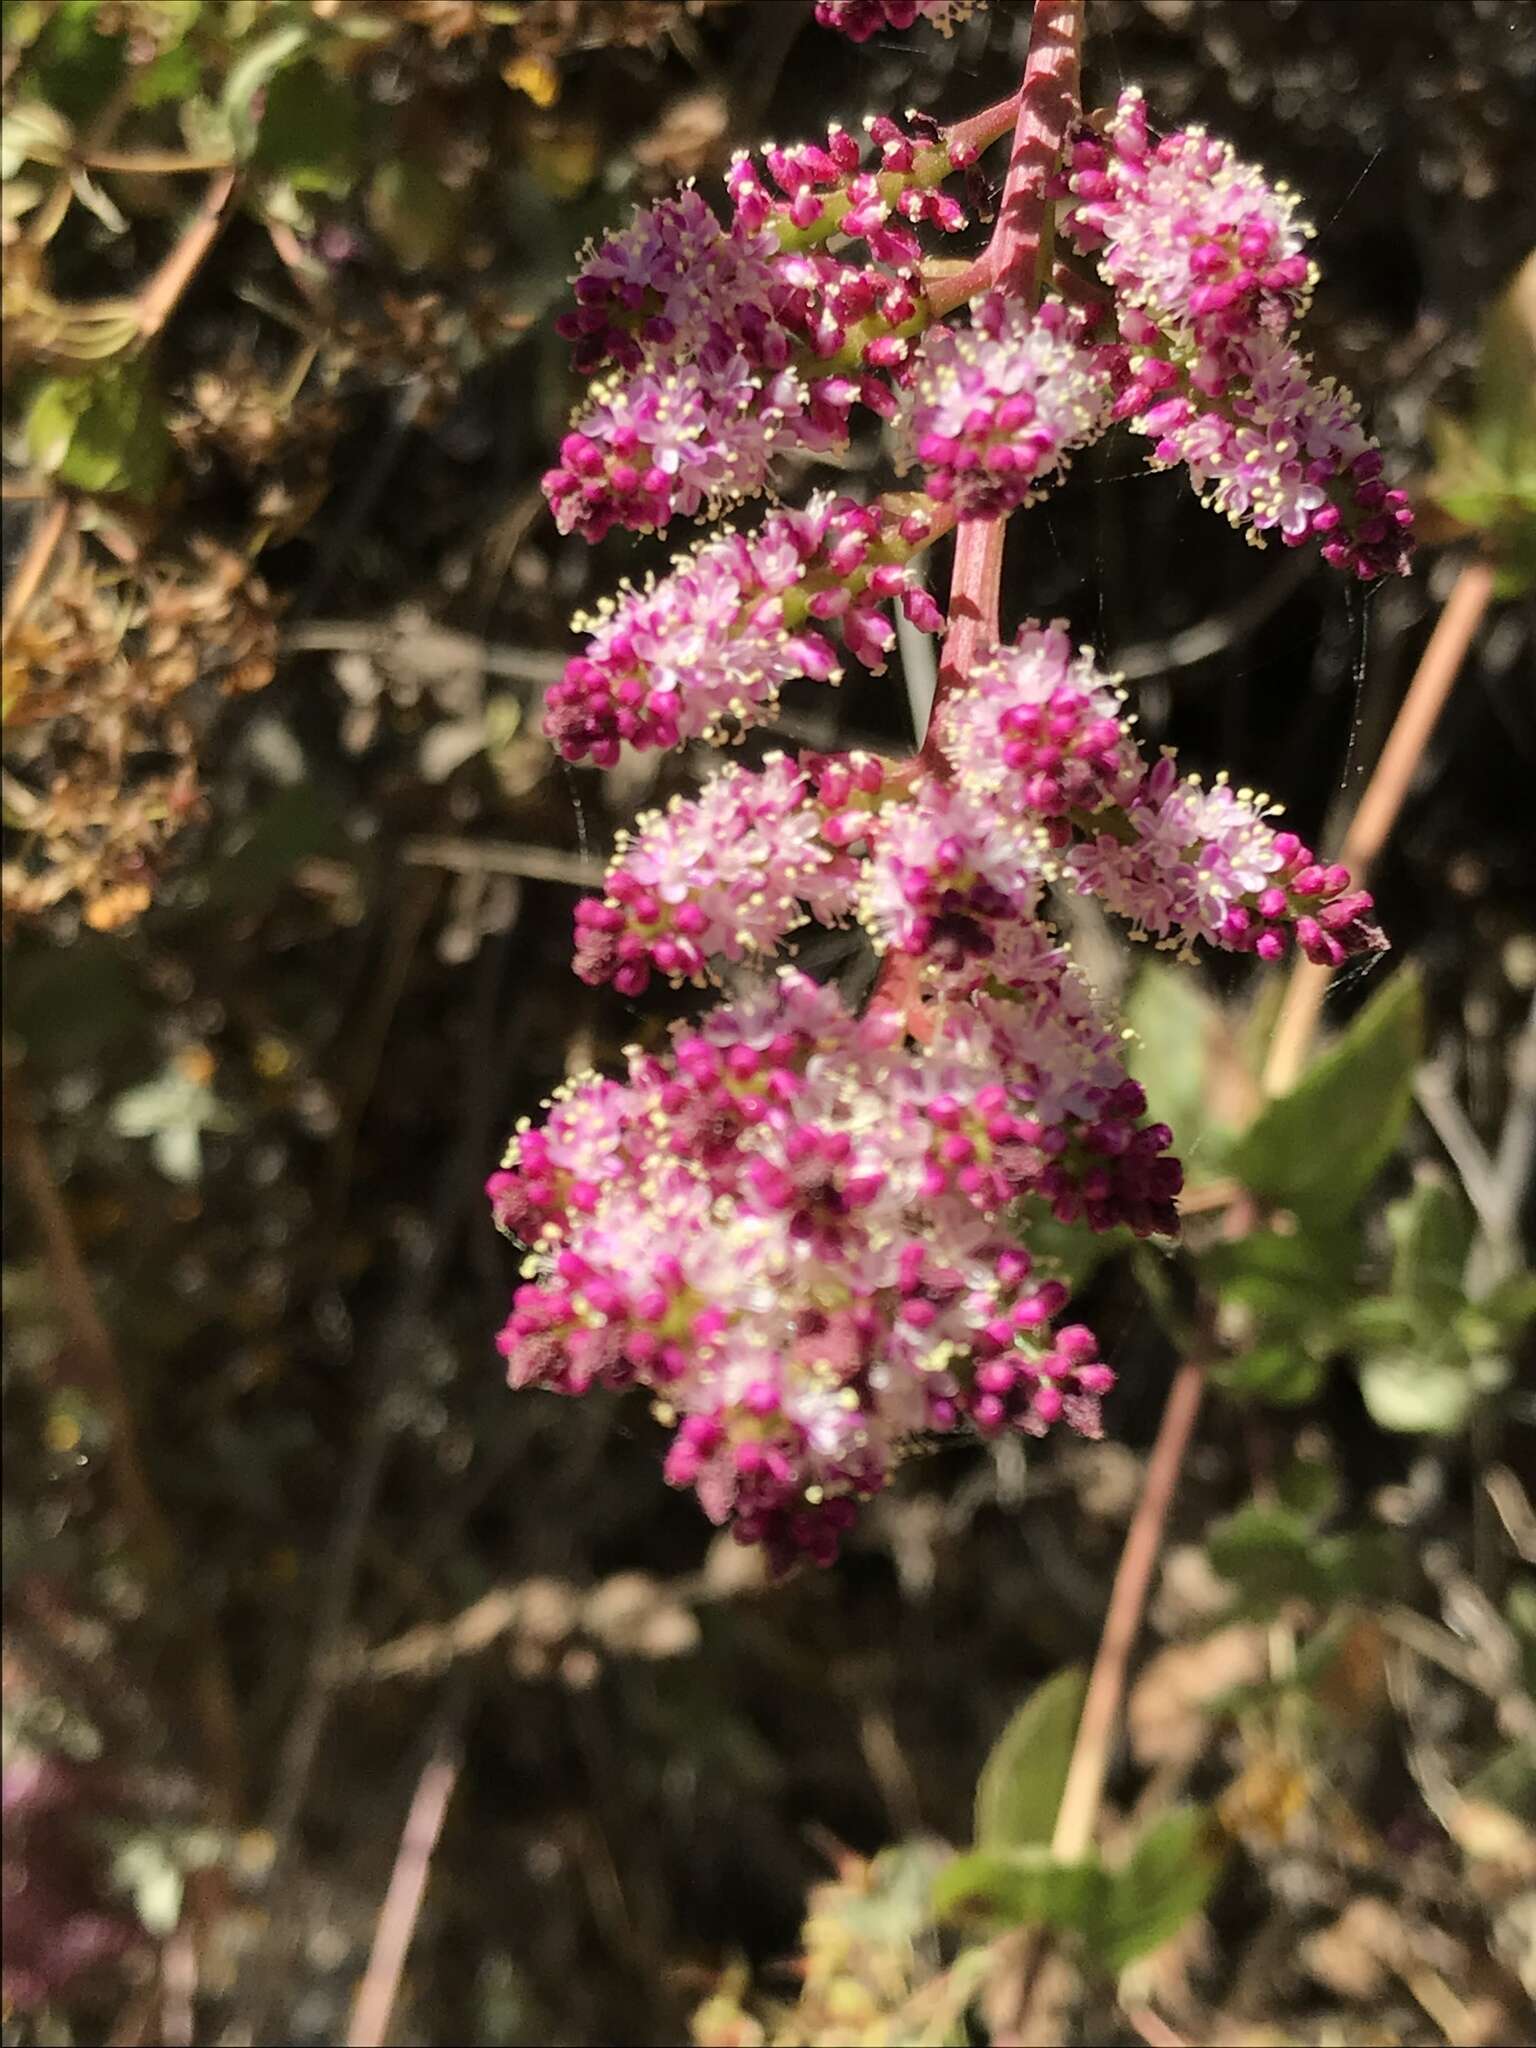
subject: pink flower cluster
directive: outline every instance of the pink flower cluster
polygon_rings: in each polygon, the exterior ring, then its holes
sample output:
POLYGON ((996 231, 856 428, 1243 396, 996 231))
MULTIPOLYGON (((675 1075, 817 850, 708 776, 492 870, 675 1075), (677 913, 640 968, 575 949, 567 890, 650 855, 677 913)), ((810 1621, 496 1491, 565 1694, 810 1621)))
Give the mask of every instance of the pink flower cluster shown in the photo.
POLYGON ((882 1488, 911 1438, 961 1427, 1042 1434, 1058 1418, 1091 1435, 1112 1374, 1083 1326, 1052 1327, 1067 1298, 1000 1229, 1000 1207, 1031 1185, 1096 1186, 1123 1165, 1125 1121, 1141 1097, 1122 1077, 1117 1095, 1060 1068, 1058 1041, 1024 993, 1007 1017, 957 1006, 955 1031, 919 1053, 888 1014, 852 1017, 834 992, 789 971, 760 993, 678 1031, 666 1057, 631 1053, 626 1080, 585 1079, 563 1091, 540 1128, 521 1130, 488 1190, 499 1224, 533 1247, 501 1341, 512 1382, 579 1394, 594 1385, 647 1387, 674 1435, 665 1470, 673 1484, 694 1487, 707 1513, 783 1567, 801 1557, 829 1562, 859 1503, 882 1488))
POLYGON ((1042 914, 1046 885, 1068 880, 1167 942, 1278 956, 1293 943, 1329 962, 1380 944, 1366 895, 1265 819, 1263 801, 1141 762, 1118 689, 1058 625, 1026 625, 1012 646, 991 650, 937 712, 933 765, 887 763, 863 753, 725 768, 693 799, 640 819, 609 872, 605 894, 577 908, 577 973, 639 995, 653 974, 702 981, 717 963, 771 955, 801 923, 861 917, 877 946, 919 962, 917 987, 904 1012, 881 1005, 855 1021, 834 994, 790 973, 769 993, 715 1012, 664 1061, 632 1056, 628 1082, 584 1081, 518 1142, 490 1188, 500 1221, 534 1249, 503 1343, 515 1382, 571 1392, 640 1380, 680 1419, 667 1471, 778 1561, 830 1555, 856 1501, 882 1486, 905 1436, 930 1428, 1041 1428, 1058 1416, 1091 1428, 1107 1374, 1085 1333, 1037 1353, 1061 1291, 1017 1286, 1028 1269, 998 1235, 1003 1214, 1025 1197, 1092 1229, 1175 1230, 1180 1169, 1123 1063, 1123 1044, 1042 914))
MULTIPOLYGON (((1021 1203, 1096 1230, 1174 1231, 1181 1170, 1124 1061, 1123 1043, 1048 921, 1051 890, 1085 891, 1162 945, 1337 963, 1381 946, 1369 896, 1275 822, 1266 798, 1141 758, 1120 688, 1060 626, 1028 623, 1007 647, 949 641, 945 690, 920 756, 898 764, 861 752, 732 766, 622 835, 602 893, 576 910, 576 973, 632 997, 773 957, 804 924, 860 921, 886 964, 864 1015, 794 970, 675 1032, 666 1054, 630 1052, 625 1077, 579 1079, 517 1137, 488 1188, 499 1225, 529 1249, 501 1345, 516 1386, 645 1388, 673 1436, 666 1475, 779 1565, 831 1558, 859 1503, 879 1491, 913 1439, 932 1431, 1095 1430, 1111 1374, 1087 1328, 1057 1325, 1068 1295, 1016 1242, 1021 1203)), ((611 767, 623 750, 722 739, 769 718, 787 681, 839 679, 838 650, 878 672, 895 638, 890 601, 925 632, 943 623, 912 558, 958 521, 995 520, 1041 496, 1114 419, 1128 419, 1230 519, 1369 577, 1406 566, 1411 521, 1343 391, 1314 377, 1290 337, 1314 283, 1292 197, 1196 128, 1154 141, 1138 94, 1126 93, 1110 121, 1079 133, 1061 182, 1065 235, 1097 259, 1109 296, 1079 278, 1072 305, 983 290, 966 325, 932 322, 916 231, 964 224, 943 180, 975 155, 970 140, 921 139, 883 118, 869 124, 873 165, 847 133, 732 165, 728 224, 687 189, 590 251, 562 330, 594 386, 545 484, 562 531, 648 530, 763 489, 780 451, 840 448, 856 405, 890 420, 926 488, 866 505, 825 493, 678 556, 671 573, 604 604, 547 700, 546 728, 564 758, 611 767)), ((818 17, 857 39, 922 18, 952 25, 965 0, 818 0, 818 17)), ((981 550, 969 550, 958 588, 985 617, 981 550)), ((1001 134, 994 107, 956 135, 1001 134)))
POLYGON ((821 26, 838 31, 857 42, 864 42, 880 32, 907 29, 922 20, 947 35, 980 6, 985 5, 985 0, 816 0, 816 20, 821 26))
POLYGON ((1082 320, 1057 299, 1046 300, 1036 311, 994 290, 975 304, 969 329, 936 324, 924 338, 914 362, 904 421, 907 442, 924 469, 927 492, 963 517, 995 517, 1034 501, 1063 474, 1073 452, 1097 438, 1109 421, 1116 394, 1100 354, 1080 343, 1082 320))
POLYGON ((850 655, 878 673, 895 638, 883 606, 895 597, 922 631, 936 630, 943 618, 909 565, 909 557, 940 530, 947 515, 917 499, 886 499, 869 506, 820 492, 802 510, 770 512, 754 533, 724 532, 678 559, 670 576, 623 593, 585 626, 591 639, 546 696, 545 729, 564 758, 611 766, 623 741, 642 748, 665 748, 771 718, 781 686, 799 676, 835 682, 841 674, 833 647, 817 628, 835 623, 850 655))
POLYGON ((1136 748, 1120 691, 1059 625, 1026 624, 1011 647, 993 650, 940 709, 934 735, 940 763, 930 772, 861 754, 788 760, 774 755, 760 772, 728 767, 696 797, 639 820, 610 871, 604 896, 577 907, 577 972, 639 995, 655 970, 678 982, 707 976, 712 962, 768 955, 808 919, 834 925, 856 912, 880 950, 911 954, 951 977, 991 979, 1013 933, 1038 926, 1045 885, 1064 875, 1146 933, 1188 950, 1198 942, 1275 961, 1295 946, 1329 965, 1384 943, 1346 869, 1320 864, 1300 839, 1270 823, 1265 798, 1179 776, 1166 756, 1148 768, 1136 748))
POLYGON ((757 773, 728 765, 713 776, 696 799, 674 798, 665 811, 640 815, 633 835, 621 834, 602 898, 586 898, 577 905, 575 972, 588 983, 612 982, 624 996, 638 996, 656 972, 702 984, 712 961, 770 956, 808 917, 828 926, 844 920, 853 909, 861 870, 853 852, 904 771, 868 753, 837 757, 802 756, 796 763, 774 753, 757 773))
POLYGON ((1079 249, 1094 254, 1115 298, 1120 328, 1118 413, 1154 439, 1154 465, 1186 464, 1206 501, 1256 538, 1275 531, 1288 546, 1319 538, 1325 559, 1366 579, 1407 571, 1413 517, 1405 495, 1381 482, 1381 457, 1362 430, 1353 398, 1330 379, 1317 380, 1289 337, 1316 279, 1293 196, 1195 127, 1152 141, 1140 92, 1128 89, 1102 135, 1085 129, 1073 148, 1066 186, 1071 202, 1061 226, 1079 249))
POLYGON ((917 224, 948 232, 964 225, 964 214, 939 185, 975 152, 915 140, 884 117, 870 126, 880 166, 861 171, 859 143, 836 127, 825 144, 766 151, 766 177, 747 157, 736 160, 728 180, 734 214, 724 226, 692 188, 637 213, 629 227, 595 247, 574 283, 576 306, 557 323, 584 374, 598 376, 543 483, 560 528, 597 541, 613 526, 659 531, 676 515, 712 512, 766 487, 776 456, 793 449, 825 454, 844 445, 855 405, 890 418, 898 403, 892 383, 928 318, 918 271, 917 224), (836 234, 846 247, 835 257, 824 246, 836 234), (868 257, 856 261, 851 246, 861 241, 868 257))
POLYGON ((1296 834, 1276 830, 1266 821, 1266 800, 1218 781, 1206 789, 1195 776, 1180 779, 1171 755, 1166 755, 1122 796, 1119 812, 1068 855, 1075 879, 1143 932, 1190 950, 1195 940, 1276 962, 1295 946, 1319 965, 1337 966, 1353 955, 1383 950, 1386 939, 1368 919, 1374 902, 1341 864, 1321 864, 1296 834))

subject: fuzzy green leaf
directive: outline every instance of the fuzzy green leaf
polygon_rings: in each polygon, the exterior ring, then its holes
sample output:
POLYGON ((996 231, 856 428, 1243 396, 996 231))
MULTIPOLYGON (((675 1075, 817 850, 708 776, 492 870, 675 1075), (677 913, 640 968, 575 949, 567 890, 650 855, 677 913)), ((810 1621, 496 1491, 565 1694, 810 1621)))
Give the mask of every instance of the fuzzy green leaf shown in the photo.
POLYGON ((48 378, 35 394, 25 422, 29 454, 41 469, 82 490, 121 494, 142 502, 154 498, 165 480, 171 454, 163 403, 146 358, 109 364, 92 373, 48 378))
POLYGON ((937 1919, 979 1918, 1000 1926, 1040 1924, 1093 1937, 1109 1886, 1106 1874, 1096 1860, 1070 1865, 1055 1862, 1047 1850, 1035 1848, 1010 1851, 978 1851, 957 1857, 940 1871, 934 1886, 934 1909, 937 1919))
POLYGON ((1270 1103, 1233 1147, 1230 1168, 1256 1195, 1278 1207, 1292 1210, 1315 1231, 1326 1231, 1346 1220, 1399 1140, 1411 1107, 1412 1078, 1422 1045, 1422 997, 1416 972, 1406 967, 1392 976, 1341 1037, 1310 1069, 1291 1093, 1270 1103))
POLYGON ((350 193, 360 165, 362 128, 357 94, 312 59, 305 59, 282 68, 269 85, 251 160, 256 169, 289 184, 294 190, 343 197, 350 193))
POLYGON ((980 1849, 1010 1849, 1049 1842, 1063 1790, 1086 1689, 1086 1676, 1079 1666, 1060 1670, 1037 1687, 1008 1722, 982 1767, 975 1799, 975 1840, 980 1849))
POLYGON ((1124 1868, 1111 1875, 1095 1943, 1095 1955, 1117 1971, 1169 1941, 1204 1906, 1220 1874, 1225 1854, 1222 1838, 1207 1810, 1186 1804, 1163 1815, 1143 1833, 1124 1868))

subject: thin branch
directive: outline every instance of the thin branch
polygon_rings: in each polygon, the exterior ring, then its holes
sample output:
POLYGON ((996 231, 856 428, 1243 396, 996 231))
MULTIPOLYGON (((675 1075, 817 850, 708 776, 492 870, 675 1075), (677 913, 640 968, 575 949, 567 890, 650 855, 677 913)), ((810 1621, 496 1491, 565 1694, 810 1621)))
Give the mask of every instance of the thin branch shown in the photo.
POLYGON ((1075 1741, 1051 1843, 1053 1858, 1068 1863, 1081 1862, 1092 1845, 1114 1733, 1124 1693, 1128 1661, 1136 1639, 1172 1498, 1199 1412, 1204 1386, 1202 1365, 1192 1361, 1180 1367, 1172 1384, 1116 1574, 1075 1741))
POLYGON ((158 270, 140 292, 137 300, 139 332, 147 339, 160 332, 211 249, 227 219, 238 181, 237 172, 232 167, 219 172, 210 182, 196 213, 158 270))
POLYGON ((364 1976, 358 1991, 346 2037, 347 2048, 381 2048, 386 2043, 431 1866, 460 1768, 455 1737, 446 1733, 439 1740, 418 1781, 403 1830, 364 1976))
POLYGON ((318 619, 285 628, 279 640, 283 652, 360 652, 382 660, 406 655, 435 664, 475 666, 494 677, 541 687, 560 679, 566 659, 558 654, 489 642, 471 634, 433 625, 403 631, 395 621, 370 622, 341 619, 318 619))
POLYGON ((1042 258, 1048 255, 1049 187, 1061 157, 1067 133, 1078 112, 1083 0, 1035 0, 1008 169, 991 246, 995 283, 1035 305, 1040 295, 1042 258))
MULTIPOLYGON (((1423 754, 1492 598, 1494 575, 1489 564, 1477 559, 1465 564, 1438 620, 1338 855, 1358 883, 1367 875, 1397 818, 1423 754)), ((1265 1093, 1272 1096, 1288 1093, 1301 1075, 1315 1033, 1332 970, 1300 957, 1293 968, 1271 1042, 1263 1077, 1265 1093)))
POLYGON ((549 848, 495 840, 448 837, 421 837, 405 841, 400 854, 406 864, 441 868, 452 872, 498 874, 587 888, 601 885, 605 870, 603 862, 549 848))
MULTIPOLYGON (((1009 168, 989 249, 978 268, 978 280, 1004 285, 1031 307, 1038 302, 1040 260, 1049 214, 1048 187, 1077 109, 1082 0, 1036 0, 1018 97, 989 111, 989 118, 1011 105, 1017 109, 1009 168)), ((979 649, 997 638, 1000 588, 1007 515, 962 521, 958 523, 949 594, 949 622, 940 658, 936 687, 918 757, 925 767, 943 772, 935 740, 938 711, 949 693, 962 686, 979 649)), ((918 962, 894 951, 886 953, 869 1004, 905 1015, 909 1031, 920 1032, 916 995, 918 962)))
POLYGON ((24 554, 17 566, 5 595, 4 618, 0 628, 0 646, 7 646, 43 583, 54 557, 72 522, 72 505, 68 498, 61 496, 35 522, 24 554))
POLYGON ((1431 1061, 1414 1078, 1415 1101, 1455 1167, 1470 1202, 1486 1234, 1493 1237, 1501 1227, 1501 1212, 1494 1168, 1481 1141, 1462 1108, 1443 1066, 1431 1061))
POLYGON ((232 168, 228 153, 190 153, 148 150, 86 150, 81 152, 74 160, 86 168, 100 172, 146 175, 174 175, 222 171, 232 168))
POLYGON ((1123 2005, 1121 2009, 1127 2022, 1149 2048, 1191 2048, 1189 2044, 1150 2007, 1123 2005))

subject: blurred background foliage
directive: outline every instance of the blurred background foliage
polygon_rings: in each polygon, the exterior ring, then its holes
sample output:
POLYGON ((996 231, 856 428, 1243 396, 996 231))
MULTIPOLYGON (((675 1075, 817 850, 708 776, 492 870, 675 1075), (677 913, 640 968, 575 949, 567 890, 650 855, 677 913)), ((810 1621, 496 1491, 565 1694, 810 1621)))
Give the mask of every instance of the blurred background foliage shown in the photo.
MULTIPOLYGON (((957 2041, 1023 2038, 1373 2043, 1526 2041, 1536 1980, 1536 1636, 1531 1158, 1536 1139, 1536 670, 1530 590, 1536 505, 1529 137, 1536 114, 1536 14, 1519 0, 1089 0, 1089 97, 1138 79, 1164 122, 1200 117, 1304 191, 1319 229, 1318 355, 1362 394, 1429 537, 1416 579, 1361 601, 1303 556, 1244 548, 1168 477, 1091 464, 1018 531, 1007 609, 1068 616, 1130 679, 1147 741, 1275 792, 1303 833, 1336 841, 1448 593, 1473 555, 1492 558, 1496 593, 1374 880, 1395 954, 1330 991, 1325 1047, 1293 1091, 1264 1107, 1259 1083, 1280 989, 1239 962, 1180 971, 1077 917, 1075 945, 1139 1031, 1138 1070, 1184 1142, 1192 1193, 1178 1251, 1056 1240, 1121 1376, 1104 1444, 954 1448, 914 1464, 834 1572, 770 1587, 661 1483, 644 1411, 505 1393, 490 1342, 516 1272, 478 1198, 506 1127, 562 1077, 662 1023, 568 975, 569 911, 625 818, 697 774, 695 758, 562 770, 537 731, 572 613, 665 547, 557 540, 537 480, 574 394, 549 319, 582 240, 683 176, 712 187, 733 148, 909 105, 948 119, 1011 88, 1029 18, 1010 0, 960 30, 849 45, 814 31, 802 0, 11 0, 4 12, 6 1174, 5 2038, 17 2042, 343 2040, 413 1799, 452 1790, 387 2038, 405 2041, 957 2041), (1095 1861, 1064 1875, 1043 1852, 1112 1573, 1172 1371, 1198 1341, 1216 1388, 1181 1479, 1095 1861)), ((906 672, 794 697, 764 742, 908 744, 924 648, 909 639, 906 672)), ((884 457, 874 437, 850 452, 848 487, 872 488, 884 457)))

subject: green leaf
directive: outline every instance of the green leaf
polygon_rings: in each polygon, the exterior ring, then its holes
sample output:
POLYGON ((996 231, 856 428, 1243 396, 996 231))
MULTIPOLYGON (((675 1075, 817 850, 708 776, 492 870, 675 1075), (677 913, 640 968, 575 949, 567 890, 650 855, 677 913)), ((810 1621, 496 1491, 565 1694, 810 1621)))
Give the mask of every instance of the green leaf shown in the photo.
POLYGON ((1536 481, 1536 256, 1531 256, 1490 309, 1483 322, 1474 431, 1481 451, 1515 491, 1536 481))
POLYGON ((1239 1398, 1260 1401, 1279 1407, 1303 1406, 1315 1399, 1324 1383, 1326 1364, 1290 1342, 1256 1346, 1237 1358, 1216 1363, 1207 1370, 1210 1381, 1225 1392, 1239 1398))
POLYGON ((1256 1619, 1270 1618, 1291 1600, 1301 1599, 1323 1610, 1339 1600, 1367 1600, 1389 1591, 1400 1575, 1401 1543, 1391 1531, 1368 1527, 1327 1536, 1317 1536, 1311 1517, 1285 1507, 1250 1503, 1211 1527, 1205 1548, 1214 1570, 1237 1588, 1234 1612, 1256 1619))
POLYGON ((1225 1856, 1224 1842, 1208 1810, 1184 1804, 1163 1815, 1144 1832, 1125 1867, 1111 1876, 1094 1945, 1096 1956, 1117 1972, 1170 1940, 1207 1901, 1220 1874, 1225 1856))
POLYGON ((1486 1345, 1470 1345, 1471 1349, 1492 1348, 1499 1343, 1513 1343, 1536 1318, 1536 1273, 1522 1271, 1508 1276, 1477 1302, 1469 1314, 1491 1326, 1494 1341, 1486 1345))
POLYGON ((1108 1878, 1096 1859, 1068 1866, 1054 1861, 1047 1850, 1035 1848, 1010 1851, 977 1851, 958 1856, 941 1870, 934 1884, 934 1912, 938 1919, 979 1918, 1005 1926, 1036 1924, 1092 1935, 1107 1894, 1108 1878))
POLYGON ((1346 1340, 1367 1351, 1412 1349, 1418 1342, 1425 1327, 1424 1313, 1413 1301, 1390 1295, 1362 1298, 1344 1315, 1341 1333, 1346 1340))
POLYGON ((281 69, 269 87, 252 156, 254 167, 287 183, 296 191, 318 192, 340 198, 351 192, 361 155, 362 125, 357 93, 310 58, 281 69))
POLYGON ((1495 589, 1500 596, 1521 596, 1536 583, 1536 256, 1532 256, 1484 317, 1476 399, 1468 421, 1432 414, 1429 423, 1437 467, 1425 486, 1426 495, 1466 528, 1479 534, 1498 567, 1495 589))
POLYGON ((1060 1670, 1037 1687, 1007 1723, 981 1770, 975 1799, 975 1841, 983 1849, 1010 1849, 1049 1842, 1063 1790, 1086 1689, 1086 1675, 1079 1666, 1060 1670))
POLYGON ((1329 1575, 1314 1555, 1314 1539, 1310 1521, 1290 1509, 1249 1504, 1212 1526, 1207 1538, 1207 1554, 1216 1573, 1236 1586, 1245 1612, 1270 1615, 1292 1598, 1325 1601, 1330 1587, 1329 1575))
POLYGON ((168 470, 171 446, 161 398, 147 358, 105 364, 93 373, 48 378, 37 391, 27 415, 25 440, 37 466, 66 483, 88 491, 118 493, 145 502, 159 492, 168 470))
POLYGON ((1304 1456, 1297 1454, 1281 1470, 1274 1481, 1281 1506, 1315 1526, 1325 1520, 1336 1507, 1340 1491, 1338 1473, 1330 1459, 1304 1456))
POLYGON ((1410 1195, 1387 1206, 1386 1219, 1394 1247, 1393 1292, 1440 1316, 1450 1316, 1465 1300, 1464 1274, 1476 1227, 1473 1213, 1463 1194, 1439 1176, 1421 1176, 1410 1195))
POLYGON ((197 91, 201 80, 202 68, 195 47, 183 36, 158 55, 139 72, 134 91, 135 103, 143 109, 165 104, 179 105, 197 91))
POLYGON ((79 126, 97 112, 122 75, 125 49, 124 37, 100 33, 97 23, 99 0, 58 0, 33 46, 26 70, 41 88, 41 96, 79 126))
POLYGON ((232 65, 226 77, 219 104, 241 158, 249 157, 256 148, 260 124, 253 105, 257 98, 284 66, 292 62, 310 40, 310 27, 302 21, 290 20, 262 36, 232 65))
POLYGON ((1356 1230, 1342 1227, 1323 1236, 1263 1229, 1238 1240, 1216 1242, 1199 1256, 1201 1282, 1224 1301, 1249 1309, 1262 1330, 1306 1330, 1324 1314, 1331 1315, 1355 1298, 1355 1278, 1361 1255, 1361 1240, 1356 1230))
POLYGON ((1339 1225, 1323 1233, 1260 1231, 1239 1240, 1217 1242, 1202 1252, 1197 1263, 1202 1284, 1220 1303, 1222 1337, 1238 1348, 1237 1355, 1210 1368, 1212 1382, 1238 1397, 1291 1407, 1314 1399, 1322 1386, 1329 1357, 1338 1347, 1338 1324, 1354 1294, 1362 1250, 1357 1230, 1339 1225))
POLYGON ((1252 1192, 1274 1205, 1294 1211, 1315 1232, 1324 1232, 1347 1219, 1400 1139, 1410 1109, 1413 1073, 1422 1044, 1422 998, 1417 973, 1406 967, 1392 976, 1338 1042, 1314 1064, 1291 1093, 1270 1103, 1234 1145, 1229 1166, 1252 1192))
POLYGON ((1413 1352, 1382 1351, 1362 1361, 1357 1372, 1366 1409, 1381 1428, 1402 1433, 1452 1434, 1466 1425, 1476 1391, 1464 1362, 1453 1362, 1413 1352))
POLYGON ((1536 1745, 1517 1741, 1500 1751, 1476 1772, 1462 1788, 1463 1796, 1498 1805, 1531 1827, 1536 1824, 1536 1745))

